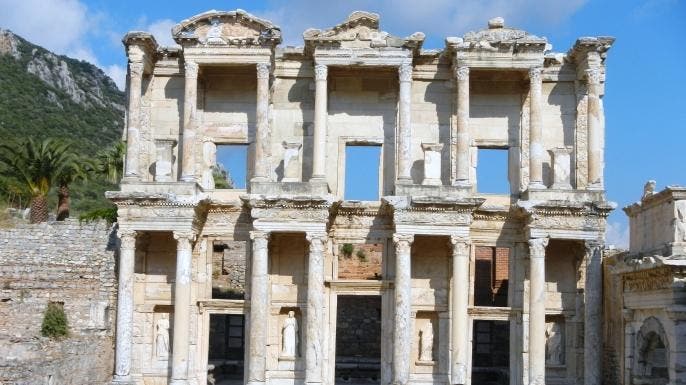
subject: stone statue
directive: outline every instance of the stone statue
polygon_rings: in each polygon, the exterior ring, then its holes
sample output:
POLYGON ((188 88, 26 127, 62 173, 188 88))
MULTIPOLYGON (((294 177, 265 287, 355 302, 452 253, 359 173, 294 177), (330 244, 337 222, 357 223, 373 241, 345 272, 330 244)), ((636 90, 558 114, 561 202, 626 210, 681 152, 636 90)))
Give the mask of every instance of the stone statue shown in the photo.
POLYGON ((563 337, 561 328, 559 322, 549 322, 546 326, 546 364, 553 365, 564 365, 563 337))
POLYGON ((160 359, 167 358, 169 354, 169 330, 170 324, 166 314, 162 314, 160 320, 159 318, 156 324, 156 356, 160 359))
POLYGON ((676 242, 686 242, 686 207, 678 202, 676 209, 676 218, 674 219, 675 229, 676 230, 675 239, 676 242))
POLYGON ((284 321, 282 329, 282 341, 283 345, 282 350, 282 356, 287 357, 296 357, 298 349, 298 323, 295 317, 295 311, 288 311, 288 317, 284 321))
POLYGON ((207 36, 207 44, 224 44, 226 43, 222 36, 222 24, 218 18, 213 18, 211 21, 211 26, 208 31, 207 36))
POLYGON ((644 189, 642 199, 645 199, 655 194, 656 182, 655 180, 648 180, 644 186, 644 189))
POLYGON ((429 362, 433 361, 433 341, 434 337, 433 332, 433 327, 431 322, 427 322, 420 332, 420 354, 419 361, 427 361, 429 362))

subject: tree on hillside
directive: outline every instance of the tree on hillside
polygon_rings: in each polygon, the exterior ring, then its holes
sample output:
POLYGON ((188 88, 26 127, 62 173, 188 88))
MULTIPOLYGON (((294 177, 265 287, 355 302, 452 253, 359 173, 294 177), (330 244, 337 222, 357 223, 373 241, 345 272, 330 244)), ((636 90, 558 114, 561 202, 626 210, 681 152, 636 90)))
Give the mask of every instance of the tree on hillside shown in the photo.
POLYGON ((97 173, 105 177, 107 181, 114 184, 118 184, 123 176, 124 158, 126 150, 126 145, 122 142, 117 142, 112 146, 102 151, 97 154, 97 173))
POLYGON ((30 223, 37 223, 47 221, 48 217, 48 194, 57 178, 65 175, 69 167, 76 161, 74 155, 69 148, 69 144, 47 139, 39 142, 30 138, 19 143, 12 144, 8 143, 0 145, 0 162, 5 163, 4 172, 9 174, 15 179, 22 182, 24 188, 30 195, 31 199, 30 208, 30 223))
POLYGON ((56 183, 57 187, 58 202, 56 220, 62 221, 69 217, 70 211, 70 190, 69 186, 77 180, 86 180, 94 168, 94 164, 78 157, 72 153, 69 156, 64 158, 64 164, 59 170, 58 174, 54 175, 54 179, 56 183))

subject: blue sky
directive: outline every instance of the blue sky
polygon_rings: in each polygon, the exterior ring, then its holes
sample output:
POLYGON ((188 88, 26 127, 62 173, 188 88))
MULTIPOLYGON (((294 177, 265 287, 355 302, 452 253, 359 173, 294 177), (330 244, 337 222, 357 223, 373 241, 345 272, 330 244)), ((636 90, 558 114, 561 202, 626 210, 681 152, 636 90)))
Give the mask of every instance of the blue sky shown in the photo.
MULTIPOLYGON (((686 50, 682 44, 686 28, 686 0, 425 0, 355 0, 331 2, 312 0, 195 1, 179 0, 0 0, 0 27, 10 29, 31 41, 54 51, 87 60, 101 67, 119 83, 124 83, 126 58, 120 41, 125 32, 131 30, 147 30, 155 34, 162 44, 172 44, 168 30, 178 21, 209 9, 243 9, 281 25, 287 45, 302 45, 301 33, 308 27, 326 28, 342 20, 353 10, 367 10, 381 13, 381 28, 397 35, 408 35, 418 30, 427 33, 426 48, 442 48, 445 36, 459 36, 467 31, 483 27, 489 18, 502 15, 508 24, 549 39, 555 51, 566 52, 578 36, 608 35, 617 37, 617 41, 609 53, 605 102, 606 120, 606 184, 609 199, 617 202, 620 208, 638 199, 646 179, 656 179, 660 189, 667 185, 686 184, 686 96, 686 50)), ((619 208, 611 215, 608 236, 610 243, 627 244, 626 218, 619 208)))

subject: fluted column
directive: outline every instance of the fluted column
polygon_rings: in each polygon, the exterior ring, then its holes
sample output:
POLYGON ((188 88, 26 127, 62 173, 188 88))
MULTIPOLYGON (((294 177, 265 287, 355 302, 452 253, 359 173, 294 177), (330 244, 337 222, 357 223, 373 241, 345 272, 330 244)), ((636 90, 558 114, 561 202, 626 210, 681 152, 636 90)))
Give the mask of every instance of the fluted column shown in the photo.
POLYGON ((588 132, 587 136, 588 154, 588 187, 591 189, 603 189, 603 144, 604 128, 602 123, 600 99, 600 69, 596 67, 586 70, 588 95, 587 102, 587 128, 588 132))
POLYGON ((172 352, 172 374, 171 385, 184 385, 188 384, 188 369, 190 325, 191 283, 192 253, 192 244, 195 239, 195 234, 191 232, 174 232, 174 237, 177 242, 176 271, 176 275, 174 287, 174 308, 173 329, 172 352))
POLYGON ((129 61, 129 99, 127 115, 126 155, 124 179, 128 181, 135 181, 140 180, 139 162, 140 142, 140 121, 142 89, 142 82, 144 67, 144 63, 136 61, 129 61))
POLYGON ((597 241, 589 241, 585 243, 586 249, 585 267, 586 269, 584 293, 585 298, 584 321, 584 385, 601 385, 602 359, 602 326, 601 322, 602 306, 602 273, 601 262, 602 244, 597 241))
POLYGON ((545 385, 545 347, 546 343, 545 330, 545 310, 546 306, 545 285, 545 252, 548 242, 548 238, 535 238, 529 240, 530 272, 529 277, 530 281, 529 296, 529 385, 545 385))
POLYGON ((321 233, 307 233, 306 238, 309 243, 308 276, 307 301, 306 340, 305 361, 306 359, 306 376, 305 380, 306 384, 322 384, 323 331, 324 295, 324 247, 327 237, 327 233, 321 233))
POLYGON ((457 127, 456 141, 456 145, 454 150, 456 154, 456 180, 454 184, 458 186, 466 186, 470 185, 470 143, 471 139, 469 131, 469 114, 470 94, 469 89, 470 85, 469 80, 469 67, 463 66, 455 68, 455 74, 457 81, 457 119, 456 123, 457 127))
POLYGON ((268 313, 268 248, 269 232, 253 231, 249 234, 253 242, 252 247, 251 276, 250 297, 249 342, 248 372, 247 381, 248 385, 256 385, 265 383, 267 333, 268 313))
POLYGON ((411 164, 412 160, 411 147, 411 97, 412 75, 412 64, 404 64, 399 66, 398 70, 399 74, 399 93, 398 114, 399 118, 398 131, 398 181, 401 183, 411 183, 411 164))
POLYGON ((410 234, 395 234, 393 238, 395 245, 395 256, 396 256, 394 289, 395 293, 395 306, 393 352, 393 385, 406 385, 409 381, 410 361, 412 341, 411 300, 411 245, 415 237, 410 234))
POLYGON ((187 182, 192 182, 197 181, 195 160, 196 156, 196 141, 197 129, 196 125, 198 64, 187 60, 184 64, 185 81, 184 92, 183 127, 182 134, 182 171, 181 180, 187 182))
POLYGON ((313 162, 312 179, 322 181, 325 179, 326 146, 327 124, 327 99, 328 95, 327 84, 328 66, 316 63, 315 68, 315 100, 314 121, 313 144, 313 162))
POLYGON ((544 152, 542 138, 542 88, 541 67, 534 67, 529 70, 530 84, 530 119, 529 148, 530 152, 529 161, 529 187, 538 188, 544 188, 542 174, 542 167, 544 152))
POLYGON ((452 341, 451 384, 466 384, 467 376, 468 348, 467 340, 469 327, 468 307, 469 285, 469 266, 470 244, 468 239, 463 237, 451 236, 450 240, 453 247, 452 254, 452 288, 451 321, 452 341))
POLYGON ((118 287, 116 328, 115 361, 115 372, 112 384, 120 385, 128 385, 133 384, 131 377, 132 347, 133 313, 133 293, 134 275, 136 232, 129 230, 119 230, 118 235, 120 239, 118 287))
POLYGON ((268 180, 268 163, 266 157, 269 153, 269 112, 269 85, 270 69, 269 64, 261 63, 257 65, 257 93, 255 150, 254 163, 253 167, 254 171, 254 179, 260 181, 264 181, 268 180))

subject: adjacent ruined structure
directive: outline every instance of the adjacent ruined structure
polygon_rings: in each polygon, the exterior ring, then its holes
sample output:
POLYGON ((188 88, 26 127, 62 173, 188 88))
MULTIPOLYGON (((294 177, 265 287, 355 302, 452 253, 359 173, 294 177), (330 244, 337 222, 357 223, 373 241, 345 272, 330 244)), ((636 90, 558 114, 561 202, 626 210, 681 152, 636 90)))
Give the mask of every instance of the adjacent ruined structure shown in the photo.
POLYGON ((305 31, 303 48, 281 47, 280 28, 240 10, 229 12, 210 11, 181 22, 171 31, 180 48, 160 48, 150 34, 132 31, 123 38, 129 60, 125 177, 120 190, 107 195, 118 206, 120 251, 114 384, 333 384, 337 383, 422 384, 600 384, 602 360, 602 282, 601 259, 606 218, 613 207, 605 198, 603 180, 605 58, 613 37, 583 37, 566 53, 555 53, 546 39, 506 25, 501 18, 491 19, 485 29, 446 39, 443 50, 423 50, 424 33, 398 37, 379 29, 379 15, 358 11, 330 29, 305 31), (347 149, 358 146, 375 147, 379 152, 377 199, 368 201, 346 199, 346 185, 356 184, 356 172, 346 172, 347 149), (501 194, 485 194, 479 177, 481 153, 500 149, 509 161, 502 167, 509 189, 501 194), (228 189, 217 155, 225 146, 245 147, 247 187, 228 189))
POLYGON ((642 200, 623 209, 630 219, 630 250, 607 258, 605 272, 605 331, 606 349, 615 352, 614 362, 608 360, 608 371, 614 374, 614 383, 659 385, 686 384, 686 187, 671 186, 659 192, 654 191, 655 181, 647 183, 642 200))

